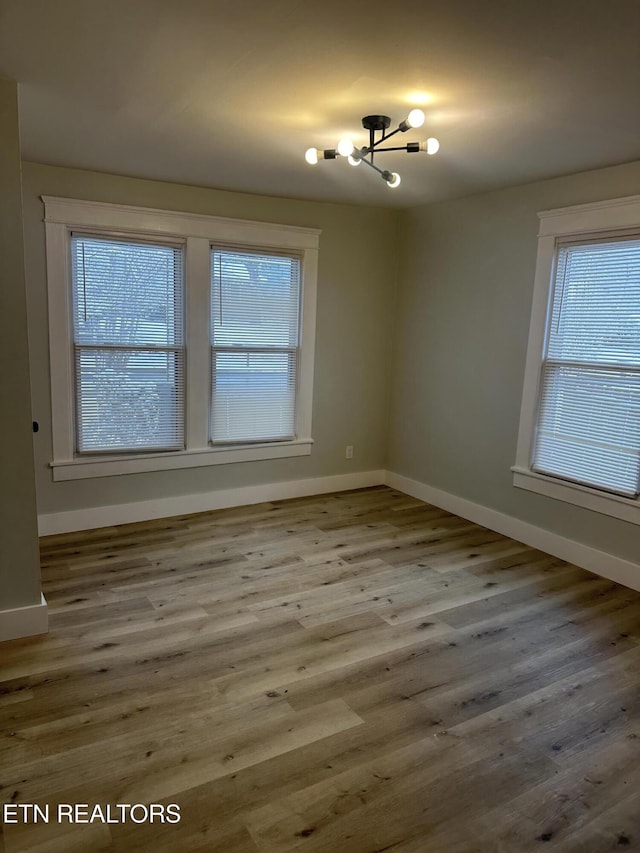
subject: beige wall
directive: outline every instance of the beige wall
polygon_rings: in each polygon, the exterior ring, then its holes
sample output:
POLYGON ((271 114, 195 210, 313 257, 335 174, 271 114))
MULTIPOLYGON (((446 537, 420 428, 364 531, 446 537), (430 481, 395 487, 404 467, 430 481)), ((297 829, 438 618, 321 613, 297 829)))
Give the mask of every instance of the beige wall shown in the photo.
POLYGON ((383 468, 391 470, 620 557, 636 561, 640 552, 640 527, 513 488, 510 467, 514 461, 535 265, 538 210, 640 193, 640 162, 423 207, 404 212, 261 197, 26 163, 24 167, 25 242, 34 413, 43 427, 35 443, 39 512, 46 513, 197 493, 241 486, 383 468), (311 457, 53 483, 48 465, 51 451, 46 282, 41 194, 132 204, 321 228, 313 451, 311 457), (355 445, 354 460, 344 460, 345 444, 355 445), (396 263, 400 264, 400 284, 395 295, 396 263), (392 359, 391 335, 395 324, 395 353, 392 359))
POLYGON ((0 611, 40 603, 40 575, 37 537, 27 327, 25 296, 20 159, 17 90, 16 83, 0 79, 0 361, 3 365, 0 431, 0 611))
POLYGON ((24 168, 24 203, 26 262, 34 415, 42 425, 36 444, 36 467, 39 513, 46 513, 181 495, 256 484, 384 468, 386 459, 391 346, 390 325, 394 297, 398 213, 392 210, 298 201, 241 194, 25 163, 24 168), (51 448, 46 281, 42 194, 144 206, 321 228, 313 421, 314 448, 310 457, 237 464, 53 483, 50 472, 51 448), (354 445, 354 460, 345 460, 345 445, 354 445))
POLYGON ((640 193, 640 162, 412 209, 402 214, 400 256, 403 260, 398 292, 389 459, 390 470, 615 555, 637 562, 640 557, 640 527, 512 487, 510 465, 514 464, 537 248, 537 211, 640 193))

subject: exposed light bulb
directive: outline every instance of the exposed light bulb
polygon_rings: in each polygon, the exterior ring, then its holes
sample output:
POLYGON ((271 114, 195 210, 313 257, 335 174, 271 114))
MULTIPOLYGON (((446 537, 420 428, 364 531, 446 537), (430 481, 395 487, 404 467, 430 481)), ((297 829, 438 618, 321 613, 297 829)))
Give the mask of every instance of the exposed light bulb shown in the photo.
POLYGON ((346 157, 351 156, 354 150, 354 145, 352 141, 348 138, 344 138, 338 143, 337 150, 340 155, 346 157))
POLYGON ((418 108, 411 110, 407 118, 407 123, 410 127, 415 128, 421 127, 424 123, 425 119, 425 115, 423 111, 418 108))
POLYGON ((361 164, 361 159, 360 157, 356 157, 352 155, 348 155, 347 159, 349 164, 353 166, 357 166, 361 164))
POLYGON ((395 188, 399 186, 401 182, 401 178, 398 173, 392 172, 389 179, 388 177, 386 180, 387 185, 392 188, 395 188))
POLYGON ((425 151, 430 155, 433 155, 437 153, 440 147, 440 143, 437 139, 432 137, 428 139, 420 144, 420 150, 425 151))
POLYGON ((313 147, 308 149, 305 153, 305 159, 308 164, 315 165, 318 163, 318 150, 313 147))

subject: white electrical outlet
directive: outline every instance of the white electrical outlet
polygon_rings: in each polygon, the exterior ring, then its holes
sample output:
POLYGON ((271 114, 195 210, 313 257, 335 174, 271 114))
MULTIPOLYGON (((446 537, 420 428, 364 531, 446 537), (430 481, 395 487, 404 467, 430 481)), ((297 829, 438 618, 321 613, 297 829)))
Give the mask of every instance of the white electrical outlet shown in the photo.
POLYGON ((352 459, 353 457, 353 446, 349 444, 346 448, 345 458, 348 459, 352 459))

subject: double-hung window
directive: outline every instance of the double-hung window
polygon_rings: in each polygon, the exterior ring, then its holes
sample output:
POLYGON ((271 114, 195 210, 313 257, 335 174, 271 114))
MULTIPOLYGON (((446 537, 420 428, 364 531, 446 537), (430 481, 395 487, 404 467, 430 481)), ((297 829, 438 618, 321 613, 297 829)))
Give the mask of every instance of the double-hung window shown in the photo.
POLYGON ((518 454, 514 478, 515 485, 640 523, 640 282, 640 198, 630 198, 604 205, 589 205, 541 214, 541 234, 518 454))
POLYGON ((53 479, 60 480, 307 455, 311 452, 311 410, 313 383, 316 284, 319 231, 314 229, 45 197, 52 409, 53 479))
POLYGON ((70 240, 73 322, 76 450, 78 454, 143 450, 176 450, 184 448, 183 254, 183 247, 72 233, 70 240))
POLYGON ((300 257, 215 248, 211 252, 211 294, 212 380, 210 425, 212 442, 219 443, 293 439, 295 434, 301 292, 300 257))

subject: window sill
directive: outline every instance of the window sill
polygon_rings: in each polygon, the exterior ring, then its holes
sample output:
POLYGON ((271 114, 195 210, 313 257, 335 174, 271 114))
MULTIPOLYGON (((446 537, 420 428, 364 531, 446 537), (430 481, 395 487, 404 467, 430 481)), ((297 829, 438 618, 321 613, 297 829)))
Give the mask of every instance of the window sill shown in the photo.
POLYGON ((300 439, 292 441, 231 447, 213 447, 201 450, 184 451, 127 456, 93 457, 85 457, 51 463, 54 481, 62 481, 178 469, 224 464, 304 456, 311 454, 312 439, 300 439))
POLYGON ((614 517, 636 524, 640 524, 640 500, 628 498, 620 496, 610 495, 588 487, 555 479, 517 466, 513 466, 513 485, 517 487, 610 516, 614 517))

